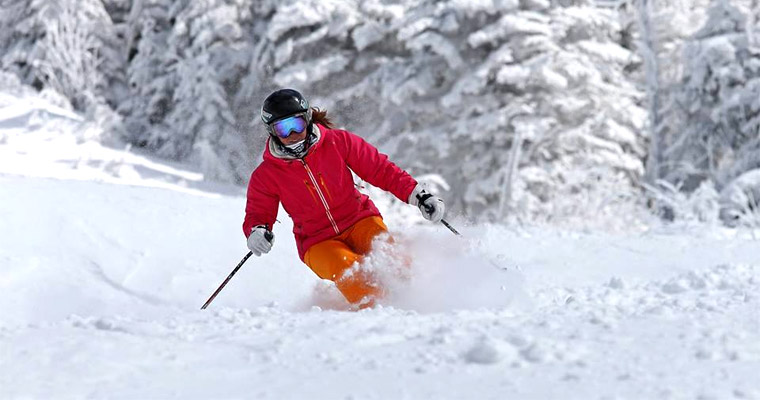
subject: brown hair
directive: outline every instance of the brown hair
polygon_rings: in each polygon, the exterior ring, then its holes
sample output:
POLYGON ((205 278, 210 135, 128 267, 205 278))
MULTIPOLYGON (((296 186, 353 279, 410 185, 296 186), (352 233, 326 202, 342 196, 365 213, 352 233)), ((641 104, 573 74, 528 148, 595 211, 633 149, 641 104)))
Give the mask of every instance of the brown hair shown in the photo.
POLYGON ((329 129, 333 129, 334 125, 330 118, 327 115, 327 110, 321 110, 318 108, 312 108, 312 120, 313 122, 324 126, 329 129))

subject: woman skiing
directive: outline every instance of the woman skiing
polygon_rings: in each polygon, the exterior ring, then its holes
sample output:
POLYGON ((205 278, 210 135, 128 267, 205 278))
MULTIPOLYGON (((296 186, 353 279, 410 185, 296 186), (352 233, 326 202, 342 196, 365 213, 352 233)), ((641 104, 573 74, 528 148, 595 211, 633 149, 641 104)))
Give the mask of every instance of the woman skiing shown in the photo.
POLYGON ((350 267, 370 251, 372 240, 387 230, 379 211, 370 199, 355 188, 351 171, 367 182, 391 193, 401 200, 419 208, 426 219, 437 223, 442 219, 445 208, 441 199, 427 192, 406 172, 394 164, 374 147, 355 134, 334 128, 325 111, 310 107, 309 103, 297 90, 281 89, 270 94, 264 101, 261 117, 269 134, 263 156, 263 162, 252 172, 247 192, 246 213, 243 226, 248 248, 257 256, 269 252, 274 242, 272 231, 280 203, 293 220, 293 230, 300 259, 320 278, 333 281, 344 296, 354 307, 363 308, 373 305, 382 292, 370 275, 350 267))

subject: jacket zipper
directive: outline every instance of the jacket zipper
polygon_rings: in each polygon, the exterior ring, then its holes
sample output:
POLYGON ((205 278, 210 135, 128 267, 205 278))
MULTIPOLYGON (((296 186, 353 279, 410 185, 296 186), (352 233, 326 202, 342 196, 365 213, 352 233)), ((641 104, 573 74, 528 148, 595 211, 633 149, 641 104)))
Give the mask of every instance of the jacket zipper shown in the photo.
POLYGON ((304 167, 315 188, 320 199, 326 211, 327 216, 336 234, 340 234, 338 227, 330 211, 328 203, 317 182, 317 181, 309 167, 303 159, 299 159, 304 167))

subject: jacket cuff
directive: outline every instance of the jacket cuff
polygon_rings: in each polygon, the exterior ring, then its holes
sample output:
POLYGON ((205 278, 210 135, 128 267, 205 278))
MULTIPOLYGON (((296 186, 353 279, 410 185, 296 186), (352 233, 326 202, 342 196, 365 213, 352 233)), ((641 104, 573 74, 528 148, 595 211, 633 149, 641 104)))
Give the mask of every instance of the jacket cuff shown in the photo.
POLYGON ((420 184, 418 183, 416 187, 414 188, 407 201, 407 203, 414 206, 418 206, 418 200, 417 196, 421 194, 425 191, 424 187, 420 184))
POLYGON ((248 235, 249 238, 250 236, 257 228, 261 228, 262 227, 268 230, 269 230, 268 226, 264 224, 258 224, 260 225, 255 225, 255 226, 251 228, 251 231, 248 235))

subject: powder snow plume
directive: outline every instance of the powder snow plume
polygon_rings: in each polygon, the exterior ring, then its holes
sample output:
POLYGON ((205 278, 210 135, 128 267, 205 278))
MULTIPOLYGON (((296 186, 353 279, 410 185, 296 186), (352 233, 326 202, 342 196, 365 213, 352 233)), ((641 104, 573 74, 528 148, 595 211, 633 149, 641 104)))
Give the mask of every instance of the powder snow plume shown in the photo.
POLYGON ((446 311, 503 308, 510 307, 527 299, 522 287, 523 277, 514 268, 489 258, 481 252, 476 240, 457 237, 444 229, 414 229, 404 234, 394 234, 393 244, 381 239, 376 241, 375 249, 356 267, 371 271, 376 274, 381 285, 387 292, 380 304, 421 312, 442 312, 446 311))

